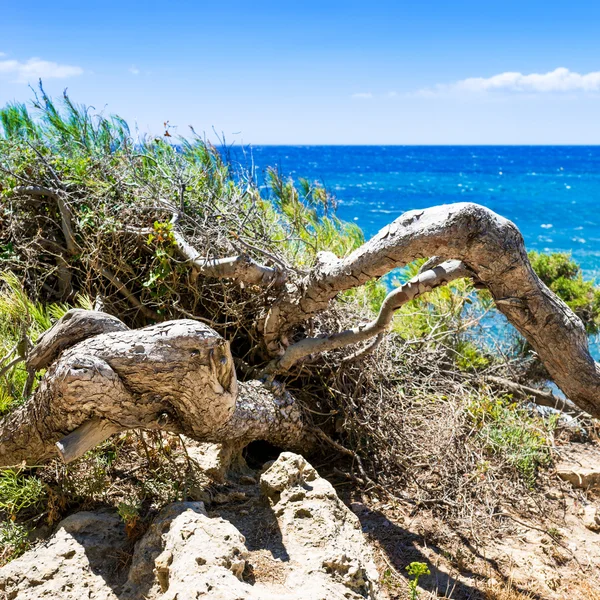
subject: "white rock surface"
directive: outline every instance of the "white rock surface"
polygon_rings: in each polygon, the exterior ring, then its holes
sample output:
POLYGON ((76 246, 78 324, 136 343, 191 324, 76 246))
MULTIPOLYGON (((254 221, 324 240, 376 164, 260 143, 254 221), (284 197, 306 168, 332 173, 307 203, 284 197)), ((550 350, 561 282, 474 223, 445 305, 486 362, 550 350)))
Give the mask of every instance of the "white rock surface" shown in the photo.
POLYGON ((61 522, 55 534, 47 541, 0 569, 0 598, 8 600, 39 600, 43 599, 78 600, 88 599, 101 600, 120 600, 115 593, 122 583, 119 577, 119 564, 123 559, 127 542, 121 519, 116 514, 96 512, 80 512, 70 516, 61 522))
POLYGON ((574 487, 586 489, 591 487, 600 486, 600 447, 596 445, 572 443, 559 448, 561 458, 558 462, 556 468, 558 476, 562 479, 571 483, 574 487))
POLYGON ((234 506, 226 510, 236 513, 236 526, 218 515, 209 515, 201 502, 175 503, 163 509, 135 548, 128 572, 116 568, 126 545, 122 524, 116 516, 104 513, 79 513, 62 521, 56 534, 47 542, 0 569, 0 588, 9 600, 81 600, 199 600, 375 600, 379 598, 377 586, 378 577, 371 551, 362 534, 358 518, 341 502, 330 483, 323 479, 305 459, 292 453, 283 453, 261 476, 262 501, 257 495, 241 509, 234 506), (260 548, 249 548, 241 529, 261 540, 261 527, 275 529, 260 548))

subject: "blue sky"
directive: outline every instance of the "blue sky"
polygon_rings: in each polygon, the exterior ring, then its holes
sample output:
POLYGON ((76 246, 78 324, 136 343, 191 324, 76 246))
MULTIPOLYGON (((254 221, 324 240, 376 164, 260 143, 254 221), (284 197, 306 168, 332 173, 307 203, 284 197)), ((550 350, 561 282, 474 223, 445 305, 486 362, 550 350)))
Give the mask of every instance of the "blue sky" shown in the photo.
POLYGON ((176 132, 186 135, 189 125, 213 138, 215 129, 229 140, 255 144, 500 144, 600 143, 600 1, 452 1, 300 1, 158 2, 104 1, 19 2, 0 0, 0 104, 31 99, 29 86, 42 76, 46 90, 54 95, 66 88, 74 100, 119 114, 145 132, 159 132, 165 119, 178 127, 176 132))

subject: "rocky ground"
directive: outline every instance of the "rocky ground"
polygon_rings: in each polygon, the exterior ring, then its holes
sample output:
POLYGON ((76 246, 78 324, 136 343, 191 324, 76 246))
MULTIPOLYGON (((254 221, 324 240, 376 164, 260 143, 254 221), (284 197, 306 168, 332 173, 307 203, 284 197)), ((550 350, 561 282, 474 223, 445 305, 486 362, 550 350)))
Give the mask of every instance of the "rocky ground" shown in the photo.
POLYGON ((394 503, 373 494, 357 497, 354 486, 325 479, 302 457, 288 452, 257 470, 245 469, 225 481, 218 450, 209 446, 194 448, 193 455, 220 485, 208 502, 175 503, 165 507, 135 544, 120 517, 112 511, 78 512, 61 521, 52 536, 0 570, 0 598, 12 600, 81 600, 186 600, 190 599, 265 600, 405 599, 409 597, 405 568, 412 561, 427 563, 432 573, 422 579, 421 597, 464 599, 519 600, 600 599, 600 495, 595 490, 600 478, 600 447, 590 444, 572 444, 560 448, 554 486, 544 492, 554 510, 542 514, 534 504, 527 515, 517 515, 506 508, 505 526, 484 538, 476 532, 467 538, 423 508, 394 503))

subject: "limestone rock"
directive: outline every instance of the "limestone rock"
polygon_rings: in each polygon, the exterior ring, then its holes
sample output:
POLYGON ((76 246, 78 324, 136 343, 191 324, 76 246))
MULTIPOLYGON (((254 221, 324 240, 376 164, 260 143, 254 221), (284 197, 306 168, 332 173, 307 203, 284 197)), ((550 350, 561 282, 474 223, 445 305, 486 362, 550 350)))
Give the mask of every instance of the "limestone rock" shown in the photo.
POLYGON ((319 476, 314 468, 301 456, 285 452, 261 477, 261 488, 270 500, 279 524, 283 543, 292 562, 302 566, 293 570, 286 583, 290 587, 303 588, 303 582, 312 581, 316 594, 303 597, 320 598, 378 598, 377 586, 378 576, 371 552, 364 539, 359 520, 341 501, 330 483, 319 476), (340 589, 334 583, 342 584, 346 589, 340 589))
POLYGON ((332 486, 301 456, 284 452, 260 477, 260 486, 264 495, 260 497, 256 483, 253 496, 244 494, 226 509, 214 503, 215 511, 236 516, 229 521, 217 513, 208 515, 203 502, 182 502, 169 505, 160 512, 146 533, 136 545, 128 572, 124 572, 125 560, 121 560, 121 577, 117 566, 127 542, 119 517, 104 513, 78 513, 65 520, 51 539, 0 570, 0 588, 9 600, 79 600, 84 598, 95 600, 330 600, 378 600, 378 576, 369 547, 363 537, 358 518, 341 502, 332 486), (271 536, 263 536, 260 528, 272 528, 271 536), (253 537, 251 549, 241 530, 253 537), (257 549, 256 539, 264 541, 257 549), (238 508, 241 501, 247 508, 238 508))
POLYGON ((584 509, 582 520, 585 527, 591 531, 600 532, 600 510, 594 505, 587 505, 584 509))
POLYGON ((104 513, 80 512, 68 517, 60 523, 55 534, 46 542, 0 569, 0 598, 8 600, 36 600, 40 599, 73 600, 91 599, 96 600, 119 600, 115 592, 121 582, 118 576, 119 564, 125 554, 127 540, 121 519, 116 514, 104 513))
POLYGON ((232 448, 228 447, 224 444, 206 443, 197 442, 184 436, 183 437, 186 447, 186 451, 190 459, 196 463, 201 470, 214 480, 220 483, 225 483, 227 472, 230 467, 232 458, 232 448))
POLYGON ((560 447, 561 460, 558 463, 556 468, 558 476, 572 485, 577 488, 587 488, 596 486, 600 486, 600 447, 589 444, 572 444, 560 447))
POLYGON ((167 600, 174 598, 181 600, 201 597, 218 598, 207 593, 217 588, 233 591, 239 590, 233 598, 244 598, 240 581, 246 565, 245 560, 246 550, 243 535, 231 524, 220 518, 209 518, 202 502, 174 503, 161 511, 149 530, 136 547, 128 579, 121 596, 121 600, 143 598, 167 600))

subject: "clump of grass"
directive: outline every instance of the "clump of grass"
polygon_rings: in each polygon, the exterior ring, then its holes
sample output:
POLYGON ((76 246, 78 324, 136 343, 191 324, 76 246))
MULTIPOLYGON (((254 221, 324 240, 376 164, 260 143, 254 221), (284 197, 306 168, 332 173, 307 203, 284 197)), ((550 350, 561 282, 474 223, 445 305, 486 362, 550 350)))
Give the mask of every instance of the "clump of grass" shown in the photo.
POLYGON ((24 525, 11 520, 7 520, 0 523, 0 567, 12 560, 19 557, 28 550, 30 546, 29 537, 29 529, 24 525))
POLYGON ((514 467, 528 485, 534 486, 538 469, 549 466, 551 460, 550 442, 557 422, 556 416, 545 419, 539 416, 534 416, 513 402, 511 396, 491 397, 480 396, 468 406, 468 412, 486 448, 491 454, 499 457, 509 465, 514 467))
POLYGON ((0 511, 8 514, 10 518, 14 518, 23 510, 32 508, 35 509, 42 505, 45 495, 44 485, 37 477, 24 475, 19 470, 11 469, 4 469, 0 471, 0 511))
MULTIPOLYGON (((0 354, 4 359, 0 367, 7 367, 11 361, 19 356, 24 359, 29 346, 35 343, 41 334, 50 327, 54 321, 62 317, 71 307, 68 303, 55 303, 45 304, 31 300, 18 277, 10 271, 5 271, 0 274, 0 354)), ((24 402, 23 391, 27 377, 23 362, 18 362, 0 378, 0 416, 24 402)), ((91 301, 86 296, 78 295, 75 300, 75 306, 91 309, 91 301)))

